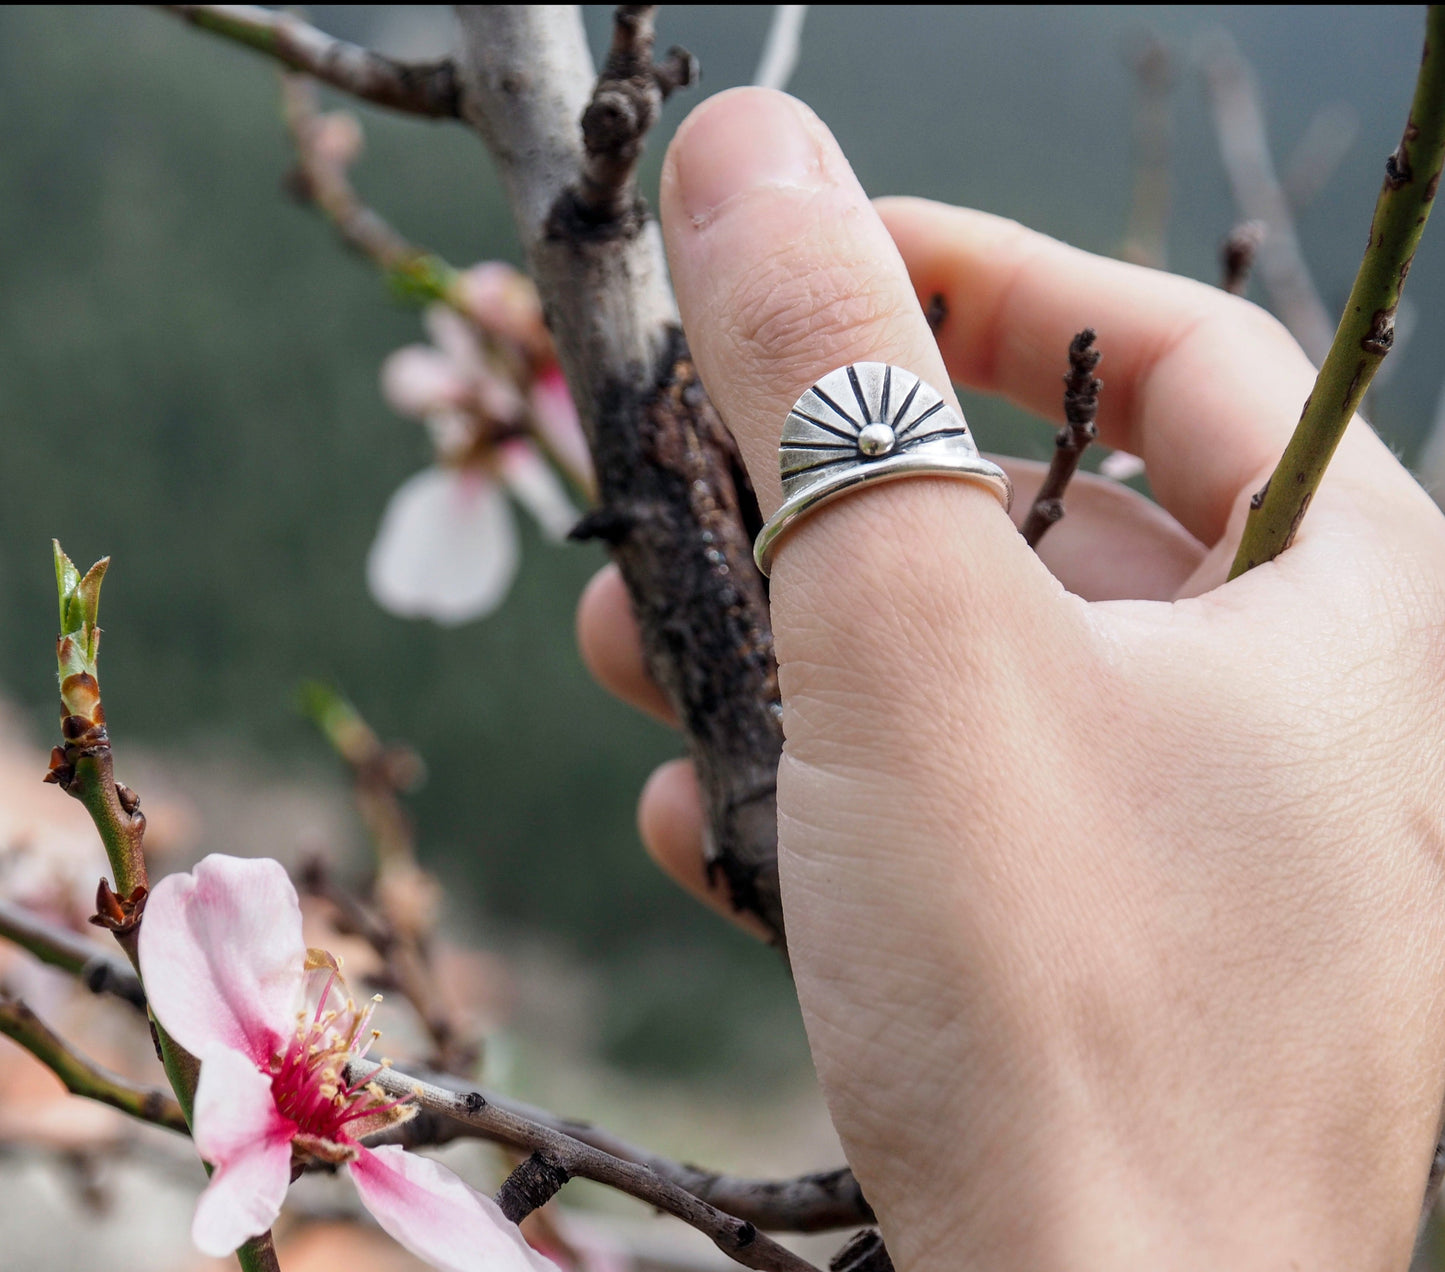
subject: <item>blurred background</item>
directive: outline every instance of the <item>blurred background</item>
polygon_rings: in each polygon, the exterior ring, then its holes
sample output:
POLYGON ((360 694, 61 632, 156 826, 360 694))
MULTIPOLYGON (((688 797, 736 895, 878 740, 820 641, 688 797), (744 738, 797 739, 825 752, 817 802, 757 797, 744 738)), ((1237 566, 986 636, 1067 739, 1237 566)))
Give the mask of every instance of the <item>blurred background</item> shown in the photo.
MULTIPOLYGON (((445 928, 509 967, 508 1031, 492 1059, 522 1093, 585 1104, 602 1100, 577 1072, 607 1073, 611 1092, 641 1091, 639 1139, 671 1108, 710 1107, 710 1134, 656 1130, 710 1160, 771 1155, 790 1169, 832 1164, 789 983, 779 960, 684 898, 644 860, 632 821, 635 796, 651 767, 679 751, 675 738, 608 699, 582 671, 572 637, 577 591, 605 558, 597 547, 545 543, 526 526, 522 573, 501 611, 454 630, 388 616, 367 595, 363 564, 388 495, 432 454, 424 430, 387 409, 377 371, 389 351, 422 338, 418 310, 391 296, 373 265, 343 251, 329 226, 282 191, 293 154, 280 118, 277 72, 265 60, 141 7, 5 6, 0 19, 0 694, 8 736, 48 749, 55 726, 53 535, 82 566, 108 552, 102 684, 121 777, 170 810, 187 849, 297 855, 358 837, 341 766, 297 707, 298 685, 313 677, 340 686, 384 737, 415 746, 430 776, 412 801, 424 861, 446 884, 445 928), (755 1152, 766 1120, 791 1144, 755 1152)), ((835 131, 870 193, 913 193, 1003 213, 1092 251, 1120 255, 1130 217, 1139 56, 1157 39, 1171 66, 1167 267, 1215 282, 1220 241, 1241 218, 1222 167, 1199 62, 1212 32, 1228 31, 1260 75, 1270 142, 1282 171, 1306 135, 1343 140, 1343 155, 1297 218, 1303 253, 1332 317, 1349 292, 1386 157, 1399 139, 1421 46, 1421 8, 812 6, 792 87, 835 131)), ((346 104, 363 118, 367 150, 352 174, 361 194, 408 237, 458 265, 520 258, 499 185, 480 143, 465 130, 346 104)), ((1436 417, 1445 337, 1445 227, 1431 228, 1410 277, 1411 328, 1372 404, 1375 424, 1408 460, 1436 417)), ((701 59, 702 87, 676 95, 649 143, 642 184, 652 193, 667 137, 696 100, 751 79, 771 12, 768 6, 664 6, 658 43, 684 45, 701 59)), ((322 29, 406 58, 442 54, 453 40, 447 8, 316 5, 307 14, 322 29)), ((965 395, 968 414, 986 447, 1045 458, 1053 430, 1003 404, 965 395)), ((605 49, 610 9, 586 7, 595 51, 605 49)))

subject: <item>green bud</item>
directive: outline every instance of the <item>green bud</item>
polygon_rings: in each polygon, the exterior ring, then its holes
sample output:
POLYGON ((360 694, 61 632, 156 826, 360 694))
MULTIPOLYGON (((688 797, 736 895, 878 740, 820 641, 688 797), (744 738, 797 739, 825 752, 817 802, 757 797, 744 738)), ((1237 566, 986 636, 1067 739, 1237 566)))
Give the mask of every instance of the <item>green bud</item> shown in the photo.
POLYGON ((57 664, 64 715, 95 723, 104 722, 100 709, 97 666, 100 631, 97 620, 100 589, 109 561, 108 557, 97 562, 82 576, 56 540, 53 545, 59 605, 60 631, 57 641, 57 664))

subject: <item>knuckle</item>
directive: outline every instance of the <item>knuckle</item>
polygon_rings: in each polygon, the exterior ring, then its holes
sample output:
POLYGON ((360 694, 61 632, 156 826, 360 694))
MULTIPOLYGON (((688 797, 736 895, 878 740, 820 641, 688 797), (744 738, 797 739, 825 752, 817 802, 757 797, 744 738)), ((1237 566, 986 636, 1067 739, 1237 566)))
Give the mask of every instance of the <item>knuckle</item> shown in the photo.
POLYGON ((736 354, 735 363, 786 393, 816 378, 824 361, 831 365, 865 358, 889 358, 897 343, 890 333, 898 314, 900 286, 877 262, 834 261, 801 271, 795 257, 783 252, 774 254, 737 281, 724 300, 728 338, 736 354))

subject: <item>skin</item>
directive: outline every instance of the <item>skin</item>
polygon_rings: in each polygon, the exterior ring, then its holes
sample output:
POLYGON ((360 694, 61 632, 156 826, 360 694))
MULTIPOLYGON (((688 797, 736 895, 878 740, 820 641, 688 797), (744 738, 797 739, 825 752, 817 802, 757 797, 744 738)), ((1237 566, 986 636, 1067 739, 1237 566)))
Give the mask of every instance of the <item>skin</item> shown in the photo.
MULTIPOLYGON (((1313 382, 1313 370, 1286 331, 1256 307, 1203 285, 1085 254, 993 216, 908 199, 870 204, 824 125, 785 95, 741 89, 702 103, 675 137, 663 171, 661 215, 679 303, 705 383, 736 437, 767 515, 779 502, 776 441, 788 406, 819 375, 854 359, 894 361, 947 393, 950 377, 1058 419, 1064 353, 1075 330, 1094 325, 1104 354, 1101 440, 1143 455, 1162 511, 1104 483, 1081 483, 1035 557, 989 493, 960 481, 920 479, 863 489, 805 519, 777 551, 771 595, 788 741, 779 771, 779 850, 793 970, 820 1080, 841 1138, 902 1272, 951 1269, 1405 1268, 1445 1102, 1445 752, 1437 714, 1445 684, 1445 518, 1362 421, 1353 423, 1293 547, 1277 561, 1224 584, 1250 495, 1271 471, 1313 382), (935 343, 918 300, 943 293, 950 315, 935 343)), ((584 656, 603 685, 664 720, 669 708, 646 674, 620 580, 605 569, 583 595, 578 626, 584 656)), ((651 854, 685 886, 725 912, 703 879, 697 789, 685 762, 657 771, 640 800, 640 829, 651 854)), ((1015 467, 1020 515, 1039 474, 1015 467)))

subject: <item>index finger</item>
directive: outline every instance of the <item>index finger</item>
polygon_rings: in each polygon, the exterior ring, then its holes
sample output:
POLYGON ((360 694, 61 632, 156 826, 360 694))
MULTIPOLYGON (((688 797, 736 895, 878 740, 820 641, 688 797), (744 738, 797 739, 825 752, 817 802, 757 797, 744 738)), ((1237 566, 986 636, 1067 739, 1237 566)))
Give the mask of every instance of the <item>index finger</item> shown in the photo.
POLYGON ((913 199, 887 199, 877 204, 924 302, 941 295, 948 313, 938 339, 950 372, 959 382, 1007 397, 1051 419, 1060 416, 1060 381, 1069 339, 1084 326, 1096 328, 1105 358, 1098 424, 1104 442, 1142 455, 1159 502, 1199 539, 1211 545, 1222 537, 1233 506, 1243 491, 1255 489, 1277 462, 1314 384, 1315 370, 1285 328, 1259 307, 1202 283, 1083 252, 997 216, 913 199))

